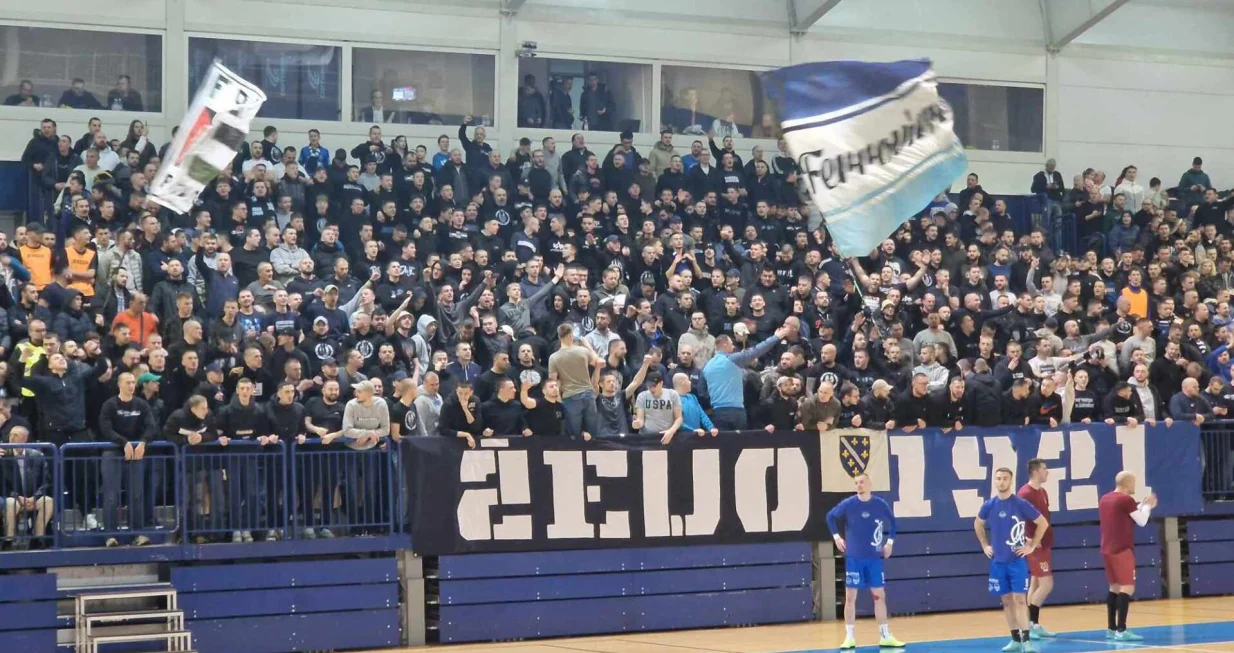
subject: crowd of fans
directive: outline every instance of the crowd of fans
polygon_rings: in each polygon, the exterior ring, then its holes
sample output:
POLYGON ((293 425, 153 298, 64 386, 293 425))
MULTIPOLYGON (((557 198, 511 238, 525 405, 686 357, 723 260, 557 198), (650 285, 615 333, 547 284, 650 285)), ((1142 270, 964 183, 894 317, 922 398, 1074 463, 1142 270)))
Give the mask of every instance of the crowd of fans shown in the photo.
MULTIPOLYGON (((1080 252, 1053 251, 1040 227, 1026 230, 970 175, 957 196, 943 194, 866 257, 840 258, 799 187, 797 166, 781 139, 779 152, 735 152, 731 136, 701 139, 679 152, 667 127, 656 145, 641 153, 627 132, 610 151, 591 152, 581 132, 562 148, 551 137, 501 153, 469 119, 431 152, 372 126, 365 142, 329 150, 314 129, 298 149, 267 127, 204 192, 187 215, 151 203, 147 189, 163 155, 135 120, 123 142, 109 141, 96 117, 79 139, 44 119, 22 156, 46 197, 44 212, 0 239, 1 385, 18 407, 3 413, 2 437, 47 442, 111 441, 124 447, 125 460, 141 460, 144 442, 161 438, 189 447, 253 438, 264 445, 319 436, 323 447, 374 448, 411 436, 458 437, 471 447, 489 436, 568 437, 583 440, 644 435, 664 442, 745 429, 813 431, 849 427, 902 428, 1222 419, 1234 408, 1231 372, 1232 199, 1219 199, 1198 158, 1173 190, 1142 186, 1132 165, 1111 182, 1102 171, 1084 170, 1067 190, 1052 160, 1031 184, 1047 215, 1074 214, 1080 226, 1080 252)), ((35 512, 28 488, 17 488, 17 509, 35 512)))

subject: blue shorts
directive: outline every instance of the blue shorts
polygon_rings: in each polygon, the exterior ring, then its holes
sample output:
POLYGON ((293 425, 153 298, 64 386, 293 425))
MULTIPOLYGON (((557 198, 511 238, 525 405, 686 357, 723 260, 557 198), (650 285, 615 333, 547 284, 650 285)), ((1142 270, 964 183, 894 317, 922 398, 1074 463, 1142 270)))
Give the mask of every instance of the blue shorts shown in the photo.
POLYGON ((991 562, 989 578, 989 593, 996 596, 1003 596, 1009 594, 1024 594, 1028 591, 1030 579, 1027 561, 1023 557, 1011 562, 991 562))
POLYGON ((870 559, 847 557, 846 562, 845 587, 851 589, 861 589, 865 588, 878 589, 883 588, 885 583, 884 570, 884 560, 880 558, 870 559))

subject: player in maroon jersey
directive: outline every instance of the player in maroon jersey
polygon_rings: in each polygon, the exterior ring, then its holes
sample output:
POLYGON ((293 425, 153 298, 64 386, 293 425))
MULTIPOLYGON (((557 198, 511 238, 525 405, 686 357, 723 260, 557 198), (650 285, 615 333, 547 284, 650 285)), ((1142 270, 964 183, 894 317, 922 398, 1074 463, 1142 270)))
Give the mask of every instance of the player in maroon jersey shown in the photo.
MULTIPOLYGON (((1027 599, 1030 624, 1030 637, 1035 640, 1053 638, 1057 635, 1045 629, 1039 622, 1040 610, 1053 588, 1052 548, 1054 533, 1051 528, 1043 537, 1039 548, 1028 555, 1027 559, 1031 578, 1027 599)), ((1043 486, 1048 479, 1049 470, 1045 461, 1040 459, 1032 459, 1027 463, 1028 480, 1018 491, 1017 495, 1032 504, 1049 522, 1050 518, 1050 509, 1048 492, 1043 486)), ((1026 522, 1027 536, 1031 538, 1035 533, 1035 524, 1026 522)))
POLYGON ((1107 639, 1123 642, 1142 642, 1142 637, 1127 630, 1126 621, 1135 580, 1134 533, 1133 526, 1147 526, 1152 508, 1157 505, 1157 496, 1149 494, 1142 503, 1132 498, 1136 490, 1136 476, 1130 472, 1122 471, 1116 477, 1114 490, 1101 498, 1099 504, 1101 539, 1101 549, 1109 590, 1107 598, 1107 639))

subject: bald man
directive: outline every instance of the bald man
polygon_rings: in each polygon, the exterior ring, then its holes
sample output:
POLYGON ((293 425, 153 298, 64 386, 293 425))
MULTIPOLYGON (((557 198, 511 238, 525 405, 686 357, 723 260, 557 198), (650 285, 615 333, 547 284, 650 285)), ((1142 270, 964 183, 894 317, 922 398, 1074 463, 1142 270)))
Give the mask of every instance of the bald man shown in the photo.
POLYGON ((1116 488, 1101 498, 1099 505, 1101 540, 1101 551, 1108 583, 1107 608, 1107 639, 1119 642, 1142 642, 1142 637, 1128 630, 1126 624, 1131 597, 1134 592, 1135 576, 1134 535, 1133 526, 1145 527, 1148 523, 1151 509, 1157 505, 1157 497, 1151 493, 1140 503, 1134 499, 1137 479, 1134 474, 1123 470, 1115 477, 1116 488))
POLYGON ((1192 422, 1199 426, 1207 419, 1214 419, 1213 408, 1201 392, 1197 379, 1190 377, 1185 377, 1181 384, 1181 390, 1172 397, 1169 402, 1169 414, 1175 420, 1192 422))

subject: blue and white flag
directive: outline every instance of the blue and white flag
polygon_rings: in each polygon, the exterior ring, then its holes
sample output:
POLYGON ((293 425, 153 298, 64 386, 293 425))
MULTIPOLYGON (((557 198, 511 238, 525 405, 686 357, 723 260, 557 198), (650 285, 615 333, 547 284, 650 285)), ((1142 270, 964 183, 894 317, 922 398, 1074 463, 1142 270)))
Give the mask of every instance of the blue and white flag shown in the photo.
POLYGON ((938 95, 936 77, 928 60, 908 60, 889 63, 874 63, 851 61, 808 63, 765 73, 764 78, 768 94, 780 102, 781 126, 790 151, 795 156, 814 203, 819 208, 840 253, 845 256, 865 256, 967 170, 967 157, 953 130, 953 111, 938 95))

